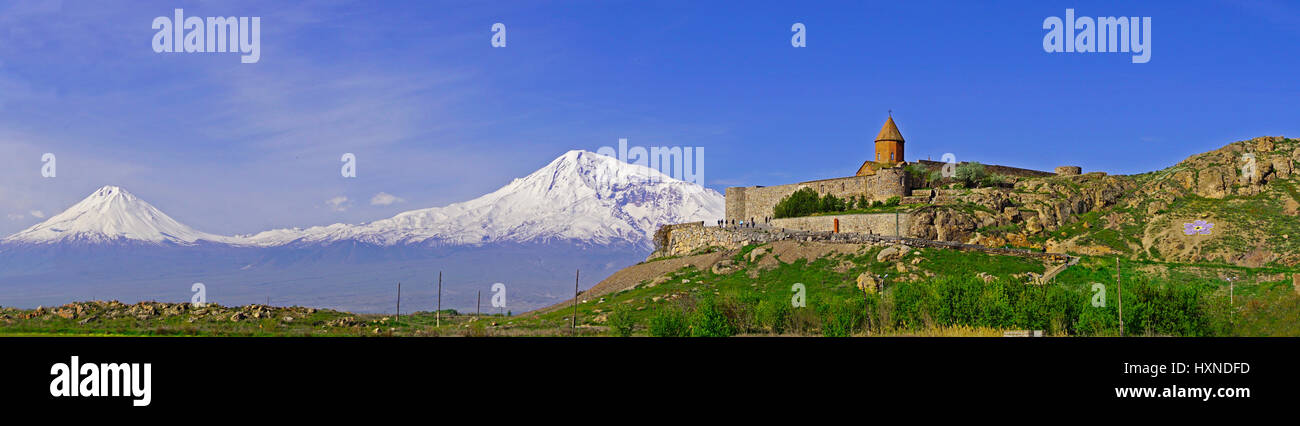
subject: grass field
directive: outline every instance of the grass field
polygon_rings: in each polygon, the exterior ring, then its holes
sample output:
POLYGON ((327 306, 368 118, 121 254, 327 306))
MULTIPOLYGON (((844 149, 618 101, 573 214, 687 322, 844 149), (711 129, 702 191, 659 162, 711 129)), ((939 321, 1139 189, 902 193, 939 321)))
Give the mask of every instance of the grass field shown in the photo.
MULTIPOLYGON (((738 268, 722 274, 686 267, 623 291, 580 299, 575 330, 572 307, 511 316, 421 312, 400 315, 362 314, 294 307, 200 307, 162 303, 129 305, 95 302, 38 310, 0 309, 0 334, 12 336, 534 336, 722 336, 745 335, 854 336, 997 336, 1004 330, 1042 330, 1053 336, 1119 336, 1119 288, 1115 286, 1117 265, 1114 257, 1086 257, 1045 285, 1031 284, 1033 274, 1042 274, 1045 266, 1033 259, 940 249, 911 249, 898 260, 876 261, 880 247, 806 260, 763 262, 769 253, 750 258, 748 254, 759 246, 747 246, 731 255, 738 268), (858 278, 864 274, 884 282, 882 293, 859 290, 858 278), (1102 298, 1105 306, 1093 306, 1102 298)), ((1300 300, 1290 283, 1293 270, 1198 264, 1194 265, 1125 260, 1118 263, 1123 290, 1125 336, 1300 336, 1300 300)))

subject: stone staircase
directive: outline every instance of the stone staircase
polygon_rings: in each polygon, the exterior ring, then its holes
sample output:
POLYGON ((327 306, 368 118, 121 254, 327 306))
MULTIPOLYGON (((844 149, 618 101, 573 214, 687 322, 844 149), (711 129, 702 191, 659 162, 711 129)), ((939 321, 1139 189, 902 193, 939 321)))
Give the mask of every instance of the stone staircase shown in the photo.
POLYGON ((1058 275, 1070 267, 1078 263, 1079 257, 1069 256, 1068 261, 1062 264, 1053 267, 1045 271, 1044 275, 1040 278, 1039 283, 1044 284, 1048 283, 1058 275))

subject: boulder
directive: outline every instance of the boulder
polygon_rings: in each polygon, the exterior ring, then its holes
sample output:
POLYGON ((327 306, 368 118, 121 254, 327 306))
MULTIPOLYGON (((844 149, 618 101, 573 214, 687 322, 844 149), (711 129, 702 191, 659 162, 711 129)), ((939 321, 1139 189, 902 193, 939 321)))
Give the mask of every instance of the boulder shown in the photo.
POLYGON ((879 283, 873 275, 868 272, 864 272, 857 277, 856 283, 859 290, 869 293, 876 293, 878 290, 879 283))
POLYGON ((876 258, 878 262, 892 262, 893 260, 900 259, 906 251, 906 247, 900 248, 900 246, 892 246, 884 249, 879 252, 876 258))
POLYGON ((714 264, 711 268, 711 272, 718 275, 725 275, 735 271, 738 267, 733 259, 724 259, 714 264))
POLYGON ((1222 198, 1228 194, 1227 174, 1219 167, 1210 167, 1199 171, 1197 180, 1198 184, 1196 192, 1197 195, 1208 198, 1222 198))
POLYGON ((1055 173, 1060 176, 1074 176, 1079 175, 1083 172, 1080 166, 1059 166, 1054 169, 1055 173))

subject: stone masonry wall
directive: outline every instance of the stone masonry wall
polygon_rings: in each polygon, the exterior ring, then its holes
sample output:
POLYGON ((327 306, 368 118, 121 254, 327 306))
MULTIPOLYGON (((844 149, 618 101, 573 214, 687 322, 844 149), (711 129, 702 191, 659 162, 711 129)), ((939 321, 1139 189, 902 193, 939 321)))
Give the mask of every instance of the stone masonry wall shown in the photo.
POLYGON ((857 233, 898 236, 905 235, 911 224, 910 215, 906 213, 882 213, 878 214, 860 214, 815 216, 773 219, 770 226, 774 228, 786 228, 794 230, 813 231, 834 231, 834 220, 839 219, 839 230, 843 233, 857 233))
POLYGON ((906 174, 901 168, 879 170, 875 175, 845 177, 766 187, 735 187, 726 189, 726 220, 748 221, 752 218, 756 220, 772 216, 776 204, 796 191, 806 187, 817 191, 819 195, 831 194, 842 199, 853 197, 865 197, 872 201, 883 201, 894 196, 904 197, 910 189, 911 183, 906 174))
POLYGON ((705 227, 702 222, 662 226, 655 234, 655 250, 647 259, 654 259, 663 257, 691 255, 711 247, 734 249, 750 244, 759 244, 784 240, 819 242, 863 244, 875 243, 900 244, 912 247, 937 248, 980 251, 995 254, 1019 256, 1051 261, 1070 261, 1073 257, 1063 254, 1038 252, 1022 249, 994 248, 977 245, 912 238, 854 233, 839 233, 757 228, 729 228, 705 227))
POLYGON ((727 221, 736 220, 748 220, 747 210, 746 206, 749 190, 757 188, 749 187, 730 187, 725 189, 724 199, 725 207, 724 217, 727 221))
MULTIPOLYGON (((1055 173, 1019 168, 987 164, 984 164, 985 171, 990 174, 995 174, 1007 176, 1024 177, 1043 177, 1054 176, 1055 173)), ((942 162, 926 160, 919 160, 918 163, 924 166, 930 171, 941 170, 946 163, 942 162)), ((966 164, 966 162, 960 162, 959 164, 966 164)))

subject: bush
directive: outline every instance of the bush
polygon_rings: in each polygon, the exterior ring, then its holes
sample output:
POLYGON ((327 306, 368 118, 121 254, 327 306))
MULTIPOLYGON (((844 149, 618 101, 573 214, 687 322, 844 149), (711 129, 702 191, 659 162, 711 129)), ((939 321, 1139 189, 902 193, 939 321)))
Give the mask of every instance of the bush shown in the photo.
POLYGON ((728 337, 735 334, 735 329, 729 321, 716 301, 711 298, 706 298, 701 301, 691 319, 691 326, 690 335, 696 337, 728 337))
POLYGON ((689 330, 685 313, 678 308, 659 308, 649 320, 649 324, 648 331, 651 336, 658 337, 684 337, 688 336, 689 330))
POLYGON ((1046 330, 1053 334, 1065 334, 1073 332, 1083 308, 1089 301, 1084 295, 1056 286, 1035 286, 1012 280, 1005 280, 987 283, 975 276, 947 277, 919 283, 897 282, 893 293, 895 306, 893 310, 896 324, 909 329, 964 325, 978 327, 1046 330))
POLYGON ((926 178, 928 173, 928 167, 918 163, 912 163, 905 166, 904 169, 906 173, 915 179, 922 180, 926 178))
POLYGON ((985 187, 989 187, 1000 186, 1006 184, 1008 180, 1005 176, 997 174, 989 174, 984 178, 980 180, 979 185, 985 187))
POLYGON ((757 307, 760 303, 760 298, 758 294, 750 292, 743 292, 736 296, 724 298, 719 307, 726 318, 728 322, 736 333, 757 332, 765 331, 758 325, 757 311, 757 307))
POLYGON ((1205 336, 1212 332, 1199 292, 1194 288, 1179 286, 1154 284, 1144 279, 1137 279, 1125 284, 1125 334, 1130 335, 1154 335, 1205 336), (1133 299, 1126 297, 1131 294, 1133 299))
POLYGON ((812 188, 802 188, 779 201, 773 208, 773 214, 775 218, 783 218, 807 216, 818 213, 841 212, 856 209, 866 209, 879 207, 896 206, 900 204, 902 198, 894 195, 883 202, 879 201, 871 201, 866 197, 853 196, 847 199, 842 199, 830 194, 820 196, 812 188))
POLYGON ((781 218, 807 216, 817 212, 820 207, 820 197, 812 188, 803 188, 796 191, 787 197, 778 202, 774 207, 774 218, 781 218))
POLYGON ((863 329, 868 332, 877 333, 882 332, 886 330, 890 321, 892 309, 891 299, 884 297, 879 293, 865 295, 863 303, 864 307, 863 329))
POLYGON ((622 337, 630 337, 635 327, 635 321, 630 310, 624 307, 619 307, 611 314, 608 323, 612 332, 617 336, 622 337))
POLYGON ((819 208, 816 212, 834 212, 847 210, 845 201, 831 194, 827 194, 821 198, 819 202, 819 208))
POLYGON ((823 313, 822 330, 822 334, 827 337, 850 337, 862 321, 864 314, 864 306, 861 300, 850 299, 844 303, 838 303, 826 308, 823 313))
POLYGON ((781 334, 786 330, 790 315, 790 310, 789 303, 783 300, 776 301, 764 300, 757 305, 756 314, 758 324, 769 332, 776 334, 781 334))
POLYGON ((968 162, 957 166, 955 172, 954 178, 958 181, 963 183, 969 188, 974 188, 988 176, 984 166, 977 162, 968 162))

